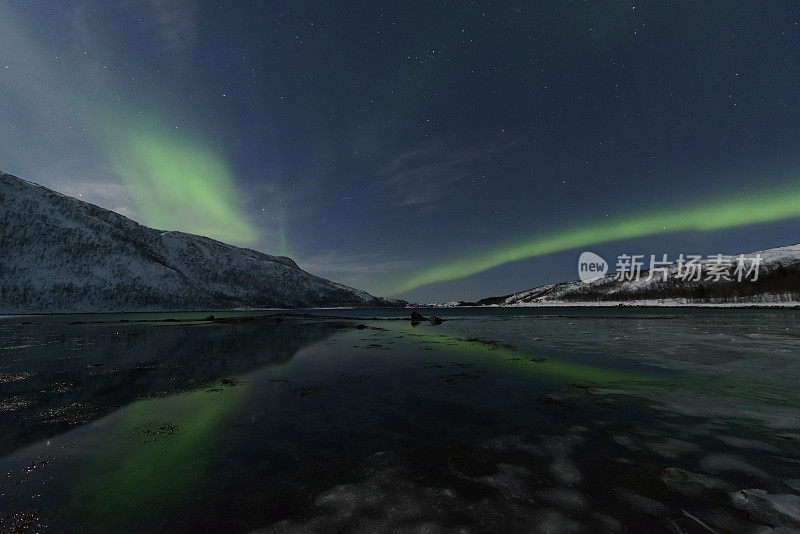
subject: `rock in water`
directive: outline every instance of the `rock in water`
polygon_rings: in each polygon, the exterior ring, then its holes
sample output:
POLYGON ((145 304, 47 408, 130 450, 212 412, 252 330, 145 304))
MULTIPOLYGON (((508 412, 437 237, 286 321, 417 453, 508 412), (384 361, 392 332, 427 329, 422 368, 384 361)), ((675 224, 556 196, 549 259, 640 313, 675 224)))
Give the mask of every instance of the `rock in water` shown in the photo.
POLYGON ((771 494, 762 489, 745 489, 731 493, 731 498, 735 506, 747 512, 754 519, 774 527, 787 527, 800 528, 800 496, 789 494, 771 494))

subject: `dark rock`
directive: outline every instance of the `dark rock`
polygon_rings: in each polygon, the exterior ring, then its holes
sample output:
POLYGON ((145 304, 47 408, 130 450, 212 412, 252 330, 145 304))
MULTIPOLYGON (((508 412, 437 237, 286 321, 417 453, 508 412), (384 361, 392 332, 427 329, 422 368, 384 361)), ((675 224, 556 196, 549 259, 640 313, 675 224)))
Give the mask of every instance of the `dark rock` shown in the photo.
POLYGON ((438 325, 442 323, 443 321, 443 319, 434 315, 432 315, 429 320, 432 325, 438 325))
POLYGON ((744 489, 731 494, 731 500, 735 506, 745 511, 754 519, 775 527, 785 527, 796 528, 800 527, 800 496, 789 494, 771 494, 762 489, 744 489))
POLYGON ((306 397, 320 392, 324 390, 326 386, 318 385, 312 385, 310 386, 297 388, 292 390, 293 393, 299 397, 306 397))
POLYGON ((416 312, 412 312, 411 315, 411 321, 421 322, 422 321, 428 320, 427 318, 416 312))
POLYGON ((456 384, 468 382, 479 379, 479 375, 472 373, 454 373, 456 374, 442 375, 441 376, 442 379, 449 384, 456 384))

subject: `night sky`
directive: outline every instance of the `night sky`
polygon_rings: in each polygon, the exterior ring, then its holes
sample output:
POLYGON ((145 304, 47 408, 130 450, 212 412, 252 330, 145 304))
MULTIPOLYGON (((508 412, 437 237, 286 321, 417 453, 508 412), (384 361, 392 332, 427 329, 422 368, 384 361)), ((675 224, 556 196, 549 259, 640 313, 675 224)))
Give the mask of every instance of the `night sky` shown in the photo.
POLYGON ((385 296, 397 296, 417 301, 474 299, 577 278, 576 259, 582 250, 593 250, 614 264, 619 254, 739 253, 800 242, 800 6, 796 1, 608 2, 370 2, 35 1, 0 1, 0 169, 119 212, 150 226, 198 233, 273 254, 289 255, 308 271, 385 296))

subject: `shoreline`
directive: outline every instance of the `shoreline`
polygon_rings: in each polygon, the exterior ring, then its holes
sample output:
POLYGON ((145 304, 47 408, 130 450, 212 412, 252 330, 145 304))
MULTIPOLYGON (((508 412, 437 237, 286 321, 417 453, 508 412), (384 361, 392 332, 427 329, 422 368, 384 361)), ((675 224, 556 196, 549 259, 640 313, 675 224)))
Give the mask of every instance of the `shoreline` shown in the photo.
POLYGON ((631 307, 644 308, 648 307, 667 308, 761 308, 766 309, 787 308, 791 309, 800 308, 800 302, 756 303, 749 302, 733 303, 689 303, 654 301, 613 301, 591 302, 549 301, 547 302, 540 302, 513 304, 505 305, 501 304, 445 306, 427 305, 422 307, 436 309, 477 308, 547 308, 570 307, 600 308, 623 307, 631 307))

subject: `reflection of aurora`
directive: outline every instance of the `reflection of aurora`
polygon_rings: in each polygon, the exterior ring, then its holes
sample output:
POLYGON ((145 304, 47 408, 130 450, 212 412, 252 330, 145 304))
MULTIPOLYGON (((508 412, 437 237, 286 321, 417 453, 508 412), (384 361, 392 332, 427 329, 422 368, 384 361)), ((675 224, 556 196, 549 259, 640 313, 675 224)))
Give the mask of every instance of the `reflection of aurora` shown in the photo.
POLYGON ((401 327, 396 330, 414 337, 418 342, 434 344, 436 350, 450 356, 473 358, 485 364, 504 368, 526 377, 544 379, 550 382, 556 381, 565 383, 582 382, 595 386, 608 386, 625 384, 642 386, 656 383, 653 378, 638 372, 624 371, 608 367, 552 358, 548 355, 547 361, 540 365, 532 365, 531 360, 535 356, 522 350, 506 347, 500 344, 489 343, 452 336, 442 333, 430 333, 411 327, 401 327))
POLYGON ((101 524, 113 517, 123 526, 130 527, 145 510, 168 512, 186 501, 206 483, 213 459, 223 440, 226 420, 236 411, 247 392, 244 385, 212 393, 201 391, 160 399, 144 400, 125 408, 113 422, 97 445, 100 454, 97 461, 88 471, 88 476, 77 481, 71 493, 77 510, 83 510, 81 521, 91 519, 87 524, 101 524), (173 436, 164 431, 165 416, 178 423, 177 430, 173 436), (142 429, 151 431, 143 435, 142 429))
MULTIPOLYGON (((55 438, 55 444, 70 443, 68 478, 51 483, 67 492, 63 518, 66 524, 120 530, 158 530, 185 513, 194 520, 217 503, 227 503, 225 489, 252 491, 241 471, 231 470, 242 452, 263 446, 261 467, 281 460, 287 451, 295 455, 297 444, 317 433, 320 439, 341 439, 327 433, 361 414, 351 408, 365 404, 376 389, 337 385, 337 380, 377 363, 374 386, 380 389, 384 379, 394 384, 386 389, 388 404, 373 403, 361 431, 377 432, 384 420, 375 414, 392 416, 398 402, 407 407, 419 405, 407 402, 408 396, 419 397, 423 403, 437 402, 460 391, 477 404, 503 409, 531 395, 576 386, 566 403, 585 397, 583 387, 622 392, 654 402, 673 391, 710 391, 726 398, 752 394, 752 382, 747 375, 715 376, 711 390, 705 371, 682 372, 682 363, 663 369, 628 364, 610 354, 617 350, 639 355, 649 342, 648 332, 639 332, 618 349, 608 345, 611 335, 600 342, 597 358, 576 358, 563 351, 586 346, 585 356, 596 353, 581 340, 565 340, 561 330, 548 330, 551 341, 538 348, 517 348, 494 341, 464 337, 477 334, 497 340, 494 324, 485 330, 468 320, 434 328, 423 325, 413 329, 406 321, 385 321, 370 323, 382 329, 366 337, 364 331, 345 331, 328 342, 312 344, 300 359, 269 360, 281 367, 247 373, 242 384, 210 392, 204 390, 136 402, 66 438, 55 438), (441 373, 478 373, 485 367, 488 379, 475 382, 475 387, 457 390, 441 386, 441 373), (328 398, 300 400, 287 391, 312 377, 333 392, 328 398), (396 352, 353 351, 352 346, 360 341, 361 345, 375 341, 392 345, 396 352), (446 369, 420 373, 423 361, 432 358, 446 369), (165 422, 177 425, 175 433, 158 434, 165 422), (270 380, 277 372, 289 379, 292 385, 270 380), (309 424, 324 419, 337 420, 324 428, 309 424), (498 402, 486 395, 503 396, 506 387, 510 396, 498 402), (303 415, 285 428, 279 422, 303 415), (246 416, 253 426, 242 425, 246 416)), ((279 494, 282 489, 265 469, 264 484, 272 484, 270 496, 279 494)), ((610 325, 612 331, 628 327, 623 322, 610 325)), ((679 328, 695 325, 690 321, 679 321, 679 328)), ((596 323, 595 327, 608 331, 609 324, 596 323)), ((536 411, 538 407, 520 405, 519 409, 536 411)), ((592 417, 591 411, 583 411, 576 417, 592 417)), ((659 335, 671 335, 671 330, 664 326, 659 335)), ((272 323, 278 331, 286 324, 272 323)), ((643 361, 638 355, 630 363, 643 361)))
MULTIPOLYGON (((254 392, 245 379, 243 384, 216 392, 198 391, 162 399, 153 399, 137 402, 122 410, 103 431, 103 437, 97 444, 99 457, 86 478, 76 484, 72 494, 80 512, 96 518, 99 524, 113 516, 122 524, 134 522, 143 509, 158 511, 174 510, 193 496, 208 482, 214 460, 219 454, 225 438, 226 424, 241 407, 246 397, 254 392), (157 429, 165 420, 176 421, 179 431, 162 439, 151 441, 137 433, 137 429, 146 428, 157 429)), ((408 335, 412 339, 411 348, 416 349, 421 344, 432 343, 443 357, 469 358, 495 369, 501 368, 535 380, 603 386, 637 385, 642 388, 653 380, 645 375, 588 364, 548 358, 545 364, 533 364, 527 360, 528 354, 522 351, 451 336, 441 332, 431 333, 402 324, 387 322, 380 325, 391 333, 408 335)), ((286 372, 291 368, 293 362, 287 362, 286 372)), ((259 388, 259 397, 267 393, 259 388)), ((271 387, 276 391, 281 387, 276 384, 271 387)))
MULTIPOLYGON (((9 359, 38 378, 34 381, 19 381, 20 393, 26 397, 37 391, 52 391, 56 384, 81 384, 72 394, 77 401, 64 407, 65 397, 59 394, 35 395, 38 402, 15 413, 19 420, 4 430, 0 446, 5 460, 8 454, 25 446, 48 456, 57 449, 79 464, 79 468, 66 467, 58 486, 50 486, 64 505, 64 521, 81 525, 78 531, 109 531, 108 525, 119 525, 121 530, 152 531, 155 527, 139 524, 148 509, 163 517, 178 509, 210 485, 215 463, 224 452, 231 424, 254 393, 250 382, 221 382, 221 378, 250 374, 253 370, 287 368, 297 351, 329 337, 350 324, 339 321, 306 321, 287 317, 279 322, 269 315, 240 321, 233 319, 210 323, 200 319, 205 313, 180 314, 186 322, 159 322, 165 316, 138 315, 145 322, 115 323, 119 316, 104 318, 111 323, 91 328, 46 320, 35 325, 17 325, 23 337, 31 336, 38 341, 9 348, 9 359), (63 359, 46 339, 70 339, 71 358, 63 359), (36 414, 69 412, 69 417, 45 421, 36 414), (100 354, 108 357, 110 373, 101 366, 87 365, 87 361, 97 362, 100 354), (211 392, 204 389, 183 393, 191 385, 217 384, 211 392)), ((257 394, 267 396, 281 384, 261 384, 257 394)))
MULTIPOLYGON (((591 429, 586 456, 572 456, 580 471, 595 476, 584 461, 593 462, 595 437, 603 450, 617 430, 638 436, 664 436, 700 427, 703 420, 721 425, 721 414, 752 438, 774 435, 774 428, 745 424, 753 417, 784 424, 797 420, 791 379, 779 378, 775 358, 789 362, 791 339, 778 335, 794 323, 791 315, 765 315, 775 319, 763 338, 753 339, 741 328, 765 312, 739 311, 724 315, 679 313, 670 321, 651 321, 632 311, 589 317, 580 325, 572 317, 526 318, 457 317, 436 328, 423 324, 413 329, 406 321, 365 321, 381 330, 347 330, 307 348, 299 358, 269 359, 281 366, 247 372, 240 385, 135 402, 104 419, 31 448, 1 467, 12 474, 42 457, 57 456, 58 462, 23 479, 19 495, 43 495, 39 506, 53 517, 58 531, 158 531, 167 529, 223 531, 229 524, 249 529, 287 518, 282 506, 307 509, 306 499, 361 476, 352 467, 378 449, 410 460, 417 471, 440 482, 443 463, 427 463, 453 451, 474 451, 490 437, 561 436, 560 428, 591 429), (291 390, 314 380, 328 392, 300 399, 291 390), (480 373, 480 380, 445 385, 442 379, 480 373), (749 369, 763 365, 773 376, 754 382, 749 369), (723 373, 699 356, 708 352, 729 371, 723 373), (179 427, 174 433, 157 434, 166 422, 179 427), (516 335, 521 331, 543 335, 538 341, 516 335), (748 366, 726 364, 741 361, 743 352, 748 354, 748 366), (730 345, 719 345, 720 336, 735 338, 730 345), (423 365, 431 361, 442 366, 428 370, 423 365), (347 380, 356 376, 366 377, 365 383, 347 380), (375 343, 394 350, 369 349, 375 343), (695 409, 694 392, 703 402, 695 409), (518 350, 505 342, 523 344, 518 350), (404 431, 409 439, 396 439, 404 431)), ((218 350, 225 363, 240 358, 218 350)), ((631 451, 627 457, 636 462, 642 453, 631 451)), ((258 353, 264 346, 244 340, 258 353)), ((190 350, 201 361, 209 353, 190 350)), ((587 485, 603 492, 609 484, 587 485)), ((287 321, 272 324, 281 331, 287 321)), ((696 464, 692 456, 681 467, 696 464)), ((266 325, 247 324, 255 331, 266 325)), ((516 448, 507 458, 519 458, 516 448)))
POLYGON ((747 196, 714 201, 692 207, 673 210, 662 210, 655 213, 621 218, 615 222, 603 221, 581 227, 554 233, 543 237, 511 244, 461 258, 418 273, 388 289, 387 294, 397 294, 429 284, 462 278, 514 261, 592 245, 646 236, 687 231, 708 231, 783 220, 800 216, 800 190, 795 186, 763 192, 747 196))

